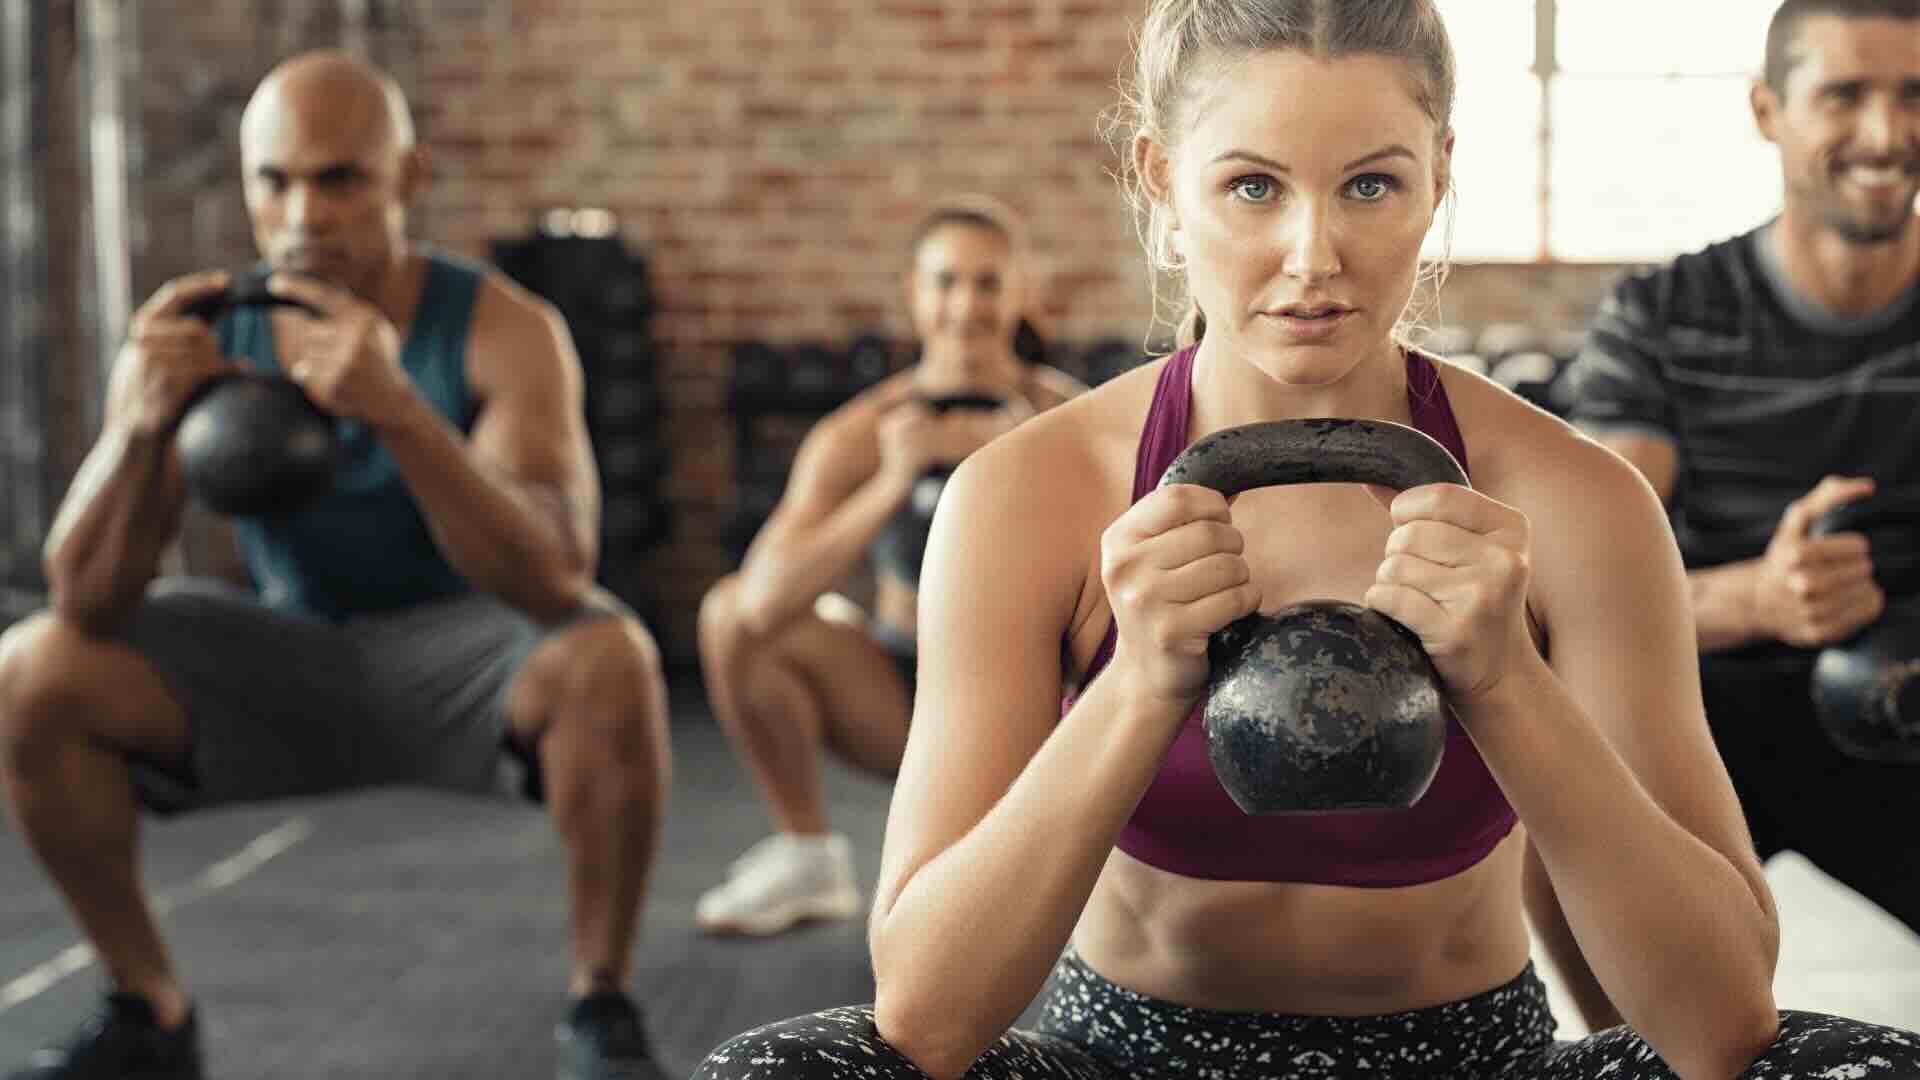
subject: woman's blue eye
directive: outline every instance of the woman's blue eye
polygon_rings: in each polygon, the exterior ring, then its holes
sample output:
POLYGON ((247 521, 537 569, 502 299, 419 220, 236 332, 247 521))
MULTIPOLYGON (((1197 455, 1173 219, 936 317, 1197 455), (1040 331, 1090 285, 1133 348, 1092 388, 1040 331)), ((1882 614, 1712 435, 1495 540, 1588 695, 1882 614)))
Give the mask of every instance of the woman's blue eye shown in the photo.
POLYGON ((1231 190, 1240 197, 1255 202, 1264 201, 1272 195, 1274 185, 1270 178, 1262 176, 1248 176, 1235 179, 1231 185, 1231 190))
POLYGON ((1364 201, 1377 201, 1384 198, 1397 187, 1397 182, 1394 178, 1381 174, 1368 174, 1356 178, 1349 184, 1353 192, 1364 201))

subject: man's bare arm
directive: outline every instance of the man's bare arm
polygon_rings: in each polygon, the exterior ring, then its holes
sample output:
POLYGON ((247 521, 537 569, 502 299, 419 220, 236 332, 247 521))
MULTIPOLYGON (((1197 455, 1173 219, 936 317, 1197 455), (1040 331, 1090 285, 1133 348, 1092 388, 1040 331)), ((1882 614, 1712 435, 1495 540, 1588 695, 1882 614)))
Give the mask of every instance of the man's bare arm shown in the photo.
POLYGON ((497 280, 488 280, 477 303, 468 348, 469 383, 480 402, 480 414, 466 439, 422 399, 378 433, 395 459, 440 548, 457 571, 480 588, 535 616, 558 616, 580 605, 591 585, 598 557, 599 485, 583 411, 583 375, 565 322, 549 305, 497 280))

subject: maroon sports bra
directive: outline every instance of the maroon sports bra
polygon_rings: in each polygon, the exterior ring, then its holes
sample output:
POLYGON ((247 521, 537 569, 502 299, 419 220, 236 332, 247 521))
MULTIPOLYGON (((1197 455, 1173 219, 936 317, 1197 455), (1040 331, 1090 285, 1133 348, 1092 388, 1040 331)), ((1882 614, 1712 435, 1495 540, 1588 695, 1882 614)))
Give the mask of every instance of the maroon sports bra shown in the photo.
MULTIPOLYGON (((1208 759, 1200 710, 1196 707, 1163 760, 1160 771, 1118 837, 1117 847, 1132 857, 1163 870, 1195 878, 1377 887, 1409 886, 1449 877, 1479 862, 1511 831, 1518 819, 1464 729, 1451 717, 1443 761, 1429 789, 1415 806, 1405 811, 1339 813, 1299 816, 1252 816, 1240 811, 1220 785, 1208 759)), ((1139 443, 1132 497, 1135 502, 1154 490, 1165 468, 1188 444, 1194 347, 1178 353, 1164 365, 1139 443)), ((1413 425, 1441 443, 1465 466, 1466 448, 1433 359, 1410 349, 1406 352, 1408 396, 1413 425)), ((1118 623, 1112 623, 1081 684, 1089 684, 1113 657, 1118 623)))

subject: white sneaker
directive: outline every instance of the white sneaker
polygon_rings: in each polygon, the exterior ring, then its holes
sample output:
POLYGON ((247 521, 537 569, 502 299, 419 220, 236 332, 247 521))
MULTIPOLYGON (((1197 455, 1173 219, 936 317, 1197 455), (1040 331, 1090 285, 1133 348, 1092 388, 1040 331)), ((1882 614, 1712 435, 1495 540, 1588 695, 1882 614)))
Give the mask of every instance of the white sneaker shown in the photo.
POLYGON ((854 878, 849 840, 841 833, 811 836, 777 833, 757 843, 731 865, 727 882, 703 894, 696 907, 696 924, 705 932, 762 936, 779 933, 803 921, 848 919, 858 914, 863 904, 854 878))

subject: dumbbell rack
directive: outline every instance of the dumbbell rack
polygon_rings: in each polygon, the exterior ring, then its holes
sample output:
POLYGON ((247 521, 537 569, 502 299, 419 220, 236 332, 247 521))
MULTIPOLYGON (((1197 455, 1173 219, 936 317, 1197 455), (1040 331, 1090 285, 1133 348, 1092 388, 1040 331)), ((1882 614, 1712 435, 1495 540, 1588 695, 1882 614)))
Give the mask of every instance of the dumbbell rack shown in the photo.
POLYGON ((671 507, 663 489, 670 455, 660 427, 664 410, 658 375, 660 351, 651 331, 655 308, 645 257, 626 248, 611 216, 603 211, 549 211, 527 236, 496 241, 491 249, 495 263, 518 283, 557 306, 568 325, 584 371, 587 420, 602 485, 600 583, 646 616, 655 603, 642 558, 669 537, 672 525, 671 507))
POLYGON ((1573 389, 1565 375, 1583 344, 1583 335, 1576 332, 1549 333, 1525 324, 1493 323, 1476 332, 1462 327, 1448 327, 1434 333, 1425 347, 1459 365, 1485 375, 1540 408, 1564 418, 1571 409, 1573 389))

